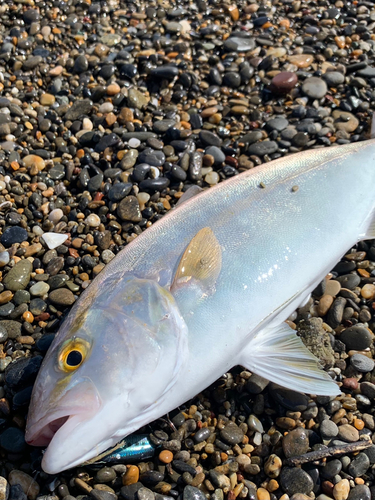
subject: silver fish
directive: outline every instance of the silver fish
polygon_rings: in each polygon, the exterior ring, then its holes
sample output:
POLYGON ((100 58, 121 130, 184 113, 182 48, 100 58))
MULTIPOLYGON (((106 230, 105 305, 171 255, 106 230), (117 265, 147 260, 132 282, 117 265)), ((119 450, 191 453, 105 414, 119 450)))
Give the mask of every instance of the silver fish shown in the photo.
POLYGON ((26 439, 31 445, 47 446, 42 465, 46 472, 53 473, 81 464, 111 447, 126 436, 193 397, 231 368, 238 364, 281 385, 312 394, 333 395, 340 393, 339 387, 319 365, 285 321, 307 297, 347 250, 360 240, 374 237, 375 177, 375 140, 342 146, 311 150, 279 159, 246 172, 186 200, 138 237, 113 259, 82 295, 68 315, 45 358, 34 388, 27 424, 26 439))

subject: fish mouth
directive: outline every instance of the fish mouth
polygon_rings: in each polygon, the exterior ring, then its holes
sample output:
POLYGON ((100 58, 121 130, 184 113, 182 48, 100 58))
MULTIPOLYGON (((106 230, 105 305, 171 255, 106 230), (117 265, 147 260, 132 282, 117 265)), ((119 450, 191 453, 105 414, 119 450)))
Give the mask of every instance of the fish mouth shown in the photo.
POLYGON ((41 415, 38 414, 38 409, 34 407, 31 411, 27 423, 25 437, 26 442, 33 446, 44 447, 48 446, 57 434, 65 430, 72 430, 81 423, 91 418, 98 412, 102 405, 99 395, 95 387, 91 381, 85 380, 77 384, 63 395, 55 404, 53 408, 41 415))
POLYGON ((26 439, 27 443, 33 446, 42 447, 46 447, 51 441, 54 436, 57 432, 66 422, 70 417, 69 415, 67 416, 60 417, 44 424, 39 430, 35 429, 34 433, 32 428, 27 431, 26 435, 26 439))

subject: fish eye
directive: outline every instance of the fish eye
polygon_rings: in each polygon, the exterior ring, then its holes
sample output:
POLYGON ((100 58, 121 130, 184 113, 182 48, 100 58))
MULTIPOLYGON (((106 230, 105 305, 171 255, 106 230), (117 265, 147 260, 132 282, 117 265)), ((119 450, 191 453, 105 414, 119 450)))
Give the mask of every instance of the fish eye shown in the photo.
POLYGON ((66 360, 67 365, 71 367, 76 367, 80 365, 83 359, 82 353, 81 352, 77 350, 70 351, 67 357, 66 360))
POLYGON ((77 338, 73 338, 75 339, 70 339, 63 344, 58 355, 59 366, 62 370, 66 372, 70 372, 76 370, 83 362, 86 357, 89 350, 89 343, 83 339, 77 338))

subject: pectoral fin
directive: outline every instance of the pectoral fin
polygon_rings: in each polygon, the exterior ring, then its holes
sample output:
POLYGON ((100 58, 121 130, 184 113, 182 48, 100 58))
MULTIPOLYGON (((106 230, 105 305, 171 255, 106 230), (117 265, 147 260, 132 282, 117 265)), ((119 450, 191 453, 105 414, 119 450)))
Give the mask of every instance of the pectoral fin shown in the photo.
POLYGON ((181 287, 191 282, 198 286, 203 292, 208 294, 212 292, 221 269, 222 261, 221 247, 216 237, 211 229, 207 227, 200 230, 193 238, 190 242, 183 255, 178 266, 171 288, 172 292, 181 287))
POLYGON ((329 375, 320 368, 318 359, 305 347, 301 340, 296 334, 285 322, 276 327, 262 330, 253 337, 241 355, 239 364, 259 375, 282 386, 310 394, 325 395, 331 396, 340 394, 339 388, 329 375))

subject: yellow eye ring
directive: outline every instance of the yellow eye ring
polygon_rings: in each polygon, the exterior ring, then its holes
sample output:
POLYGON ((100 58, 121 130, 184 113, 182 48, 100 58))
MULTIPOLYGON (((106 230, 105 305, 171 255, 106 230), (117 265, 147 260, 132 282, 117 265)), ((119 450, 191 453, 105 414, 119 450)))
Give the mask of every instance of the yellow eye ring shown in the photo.
POLYGON ((66 341, 62 346, 58 355, 58 362, 60 369, 66 372, 71 372, 77 369, 82 364, 86 357, 89 351, 90 346, 88 342, 80 338, 74 338, 66 341))

